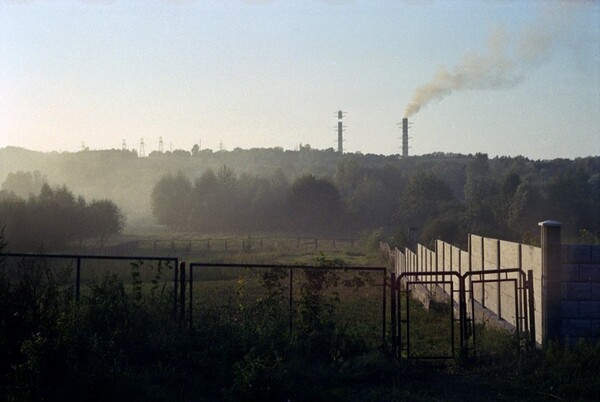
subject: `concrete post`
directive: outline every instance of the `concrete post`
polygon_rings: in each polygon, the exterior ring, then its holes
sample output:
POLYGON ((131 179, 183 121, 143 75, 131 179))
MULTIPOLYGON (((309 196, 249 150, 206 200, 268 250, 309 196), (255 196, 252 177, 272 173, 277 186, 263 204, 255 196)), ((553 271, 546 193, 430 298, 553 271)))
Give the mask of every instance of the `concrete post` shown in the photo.
POLYGON ((549 340, 560 340, 561 328, 561 320, 560 316, 561 308, 561 252, 562 248, 561 241, 561 223, 556 221, 548 221, 540 222, 541 232, 542 266, 542 343, 544 343, 549 340))

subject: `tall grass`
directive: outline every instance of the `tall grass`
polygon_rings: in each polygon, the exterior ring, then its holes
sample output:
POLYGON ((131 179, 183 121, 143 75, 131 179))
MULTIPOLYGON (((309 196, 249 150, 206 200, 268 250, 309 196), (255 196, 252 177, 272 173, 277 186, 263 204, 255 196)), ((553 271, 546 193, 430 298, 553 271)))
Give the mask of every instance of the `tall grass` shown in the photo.
MULTIPOLYGON (((305 272, 295 303, 293 332, 289 330, 289 307, 284 284, 287 279, 283 271, 271 270, 258 273, 260 292, 237 300, 224 315, 220 302, 194 310, 194 326, 172 320, 172 295, 170 286, 164 288, 158 271, 150 282, 140 283, 139 265, 132 264, 128 280, 108 274, 93 282, 76 303, 72 287, 63 285, 58 267, 29 261, 19 277, 10 281, 0 275, 0 400, 15 401, 140 401, 214 401, 320 401, 469 400, 595 400, 600 393, 600 346, 583 344, 567 347, 552 345, 531 353, 517 353, 512 335, 487 328, 478 329, 486 345, 476 360, 459 360, 433 366, 420 361, 396 360, 361 335, 353 321, 341 318, 360 311, 360 302, 344 311, 349 299, 333 290, 347 279, 327 271, 305 272)), ((414 318, 424 347, 438 347, 436 337, 448 338, 440 327, 449 325, 449 312, 442 306, 428 313, 415 308, 414 318), (438 316, 445 320, 439 324, 434 323, 438 316)), ((314 262, 325 265, 341 263, 333 258, 321 256, 314 262)), ((247 284, 235 282, 235 292, 251 292, 247 284)), ((359 281, 347 281, 347 285, 358 286, 359 281)))

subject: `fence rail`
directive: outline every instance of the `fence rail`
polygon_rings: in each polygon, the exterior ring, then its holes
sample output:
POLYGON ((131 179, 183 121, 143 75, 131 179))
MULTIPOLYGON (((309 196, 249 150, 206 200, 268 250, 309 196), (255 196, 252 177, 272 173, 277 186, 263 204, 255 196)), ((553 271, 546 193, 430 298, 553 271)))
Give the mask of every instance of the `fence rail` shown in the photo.
POLYGON ((322 249, 326 250, 345 249, 355 249, 358 245, 360 240, 349 238, 345 239, 337 238, 295 237, 249 237, 206 238, 198 239, 148 239, 139 241, 139 247, 149 249, 171 251, 182 251, 186 252, 195 251, 241 251, 287 249, 322 249))
POLYGON ((80 298, 82 277, 82 263, 96 260, 105 261, 127 261, 136 262, 143 261, 166 262, 170 265, 172 264, 173 272, 173 286, 174 290, 173 313, 177 308, 177 287, 178 283, 177 274, 179 262, 179 258, 167 256, 158 257, 154 256, 120 256, 98 255, 61 254, 43 254, 21 253, 0 253, 0 259, 12 258, 46 260, 70 260, 76 262, 74 283, 75 289, 75 298, 78 302, 80 298))

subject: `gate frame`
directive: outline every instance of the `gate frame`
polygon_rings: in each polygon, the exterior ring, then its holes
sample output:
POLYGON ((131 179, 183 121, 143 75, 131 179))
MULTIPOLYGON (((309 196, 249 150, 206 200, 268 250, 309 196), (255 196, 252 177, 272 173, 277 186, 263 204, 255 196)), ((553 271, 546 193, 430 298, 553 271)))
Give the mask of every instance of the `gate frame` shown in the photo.
MULTIPOLYGON (((406 317, 406 331, 409 331, 409 309, 408 300, 409 286, 415 284, 451 284, 451 292, 452 318, 455 312, 454 281, 445 279, 449 276, 458 278, 458 304, 459 338, 460 352, 462 356, 467 356, 470 349, 476 352, 475 317, 473 283, 491 283, 514 282, 515 292, 515 328, 520 347, 521 333, 527 330, 529 334, 527 348, 535 348, 535 335, 534 294, 533 285, 533 271, 528 269, 527 274, 522 268, 503 268, 491 270, 472 271, 461 274, 456 271, 419 271, 405 272, 396 277, 395 273, 391 273, 391 297, 392 351, 398 360, 402 357, 402 353, 406 350, 406 358, 435 359, 446 359, 455 357, 454 336, 452 340, 452 356, 422 356, 416 357, 410 355, 410 338, 407 332, 405 349, 402 340, 402 313, 401 290, 402 280, 408 277, 417 277, 416 281, 405 281, 407 290, 406 317), (468 292, 471 297, 471 318, 468 317, 466 298, 468 292), (508 278, 509 273, 518 273, 518 278, 508 278), (494 279, 485 279, 485 275, 496 274, 494 279), (472 348, 469 348, 469 340, 472 336, 472 348), (473 280, 474 275, 479 275, 481 279, 473 280), (419 277, 425 277, 423 281, 419 281, 419 277), (469 288, 465 285, 469 279, 469 288), (500 277, 505 273, 505 278, 500 277)), ((454 326, 455 319, 453 318, 451 332, 454 335, 454 326)))

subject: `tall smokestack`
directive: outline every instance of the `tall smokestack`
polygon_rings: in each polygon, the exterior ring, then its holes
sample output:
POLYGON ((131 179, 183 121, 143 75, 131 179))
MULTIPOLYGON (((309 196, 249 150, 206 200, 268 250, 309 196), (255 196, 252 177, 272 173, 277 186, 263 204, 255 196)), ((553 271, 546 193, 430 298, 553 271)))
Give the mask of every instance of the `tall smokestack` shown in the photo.
POLYGON ((409 157, 408 156, 408 117, 407 119, 406 117, 402 119, 402 154, 403 158, 409 157))
POLYGON ((337 111, 338 121, 337 129, 338 135, 338 152, 339 154, 343 154, 343 134, 344 128, 342 120, 346 113, 341 110, 337 111))

